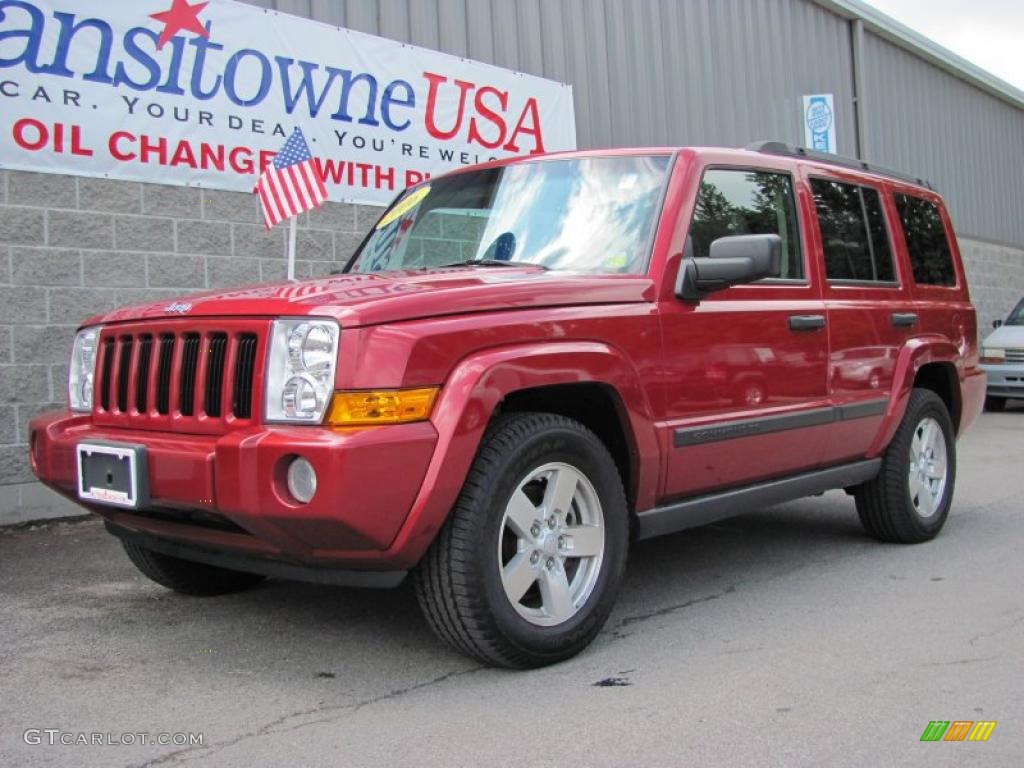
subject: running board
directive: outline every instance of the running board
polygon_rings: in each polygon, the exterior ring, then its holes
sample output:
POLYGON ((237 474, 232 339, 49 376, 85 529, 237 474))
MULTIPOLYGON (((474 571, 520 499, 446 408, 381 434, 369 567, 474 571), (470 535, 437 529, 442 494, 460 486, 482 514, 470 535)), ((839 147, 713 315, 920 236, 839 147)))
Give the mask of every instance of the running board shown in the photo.
POLYGON ((824 469, 696 497, 654 508, 637 514, 636 540, 641 540, 700 526, 776 504, 822 493, 829 490, 849 487, 873 479, 880 471, 881 459, 876 458, 824 469))

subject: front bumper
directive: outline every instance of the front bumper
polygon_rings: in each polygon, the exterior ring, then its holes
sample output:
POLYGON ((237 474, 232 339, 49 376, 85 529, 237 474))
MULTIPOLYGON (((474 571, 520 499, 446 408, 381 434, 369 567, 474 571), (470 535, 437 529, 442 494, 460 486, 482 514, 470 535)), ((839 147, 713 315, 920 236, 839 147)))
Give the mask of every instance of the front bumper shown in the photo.
POLYGON ((138 511, 96 504, 82 504, 105 519, 117 534, 149 536, 213 554, 276 561, 317 568, 385 571, 408 568, 411 556, 394 543, 420 493, 438 439, 431 422, 362 429, 336 430, 317 427, 254 426, 220 435, 175 434, 94 426, 87 415, 55 413, 38 417, 29 424, 32 468, 41 481, 77 501, 76 445, 83 440, 99 440, 139 444, 147 450, 149 501, 146 509, 138 511), (286 484, 286 466, 295 455, 310 460, 318 476, 317 492, 307 505, 290 498, 286 484))
POLYGON ((1019 398, 1024 399, 1024 364, 1012 363, 1011 364, 985 365, 979 366, 987 373, 987 389, 986 394, 989 396, 1019 398))

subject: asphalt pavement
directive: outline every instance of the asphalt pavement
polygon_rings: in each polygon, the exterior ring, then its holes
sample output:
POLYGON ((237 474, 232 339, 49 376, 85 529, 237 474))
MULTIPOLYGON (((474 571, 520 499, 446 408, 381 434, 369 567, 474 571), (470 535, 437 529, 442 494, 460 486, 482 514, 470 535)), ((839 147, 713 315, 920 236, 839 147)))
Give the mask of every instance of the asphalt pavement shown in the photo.
POLYGON ((0 766, 415 766, 827 766, 1021 766, 1024 754, 1024 407, 984 416, 960 443, 960 466, 953 512, 938 539, 919 546, 882 545, 864 537, 851 500, 840 491, 634 546, 624 589, 606 629, 584 654, 559 666, 525 673, 483 668, 447 649, 430 634, 408 585, 392 591, 361 591, 273 581, 247 593, 203 600, 175 595, 145 580, 95 520, 0 531, 0 766), (932 720, 997 721, 988 742, 920 742, 932 720), (202 745, 142 744, 140 734, 202 734, 202 745), (120 744, 62 743, 93 739, 120 744))

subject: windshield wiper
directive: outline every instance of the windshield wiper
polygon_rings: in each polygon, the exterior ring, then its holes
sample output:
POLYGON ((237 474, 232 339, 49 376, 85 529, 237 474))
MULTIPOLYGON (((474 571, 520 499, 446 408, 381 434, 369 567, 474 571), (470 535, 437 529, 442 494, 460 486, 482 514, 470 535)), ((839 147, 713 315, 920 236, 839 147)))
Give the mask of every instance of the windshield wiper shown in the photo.
POLYGON ((550 268, 542 264, 524 261, 491 259, 471 259, 439 265, 434 268, 445 268, 465 266, 508 267, 535 267, 543 270, 547 272, 550 268))

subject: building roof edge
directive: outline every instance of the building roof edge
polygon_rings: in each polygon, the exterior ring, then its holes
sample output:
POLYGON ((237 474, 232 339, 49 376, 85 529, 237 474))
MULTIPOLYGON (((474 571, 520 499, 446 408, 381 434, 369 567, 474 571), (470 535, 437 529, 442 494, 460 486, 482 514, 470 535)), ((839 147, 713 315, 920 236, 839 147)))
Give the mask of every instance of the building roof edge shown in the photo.
POLYGON ((1024 92, 977 65, 967 60, 864 2, 860 0, 812 0, 818 5, 848 20, 861 20, 868 30, 888 41, 1023 111, 1024 107, 1024 92))

